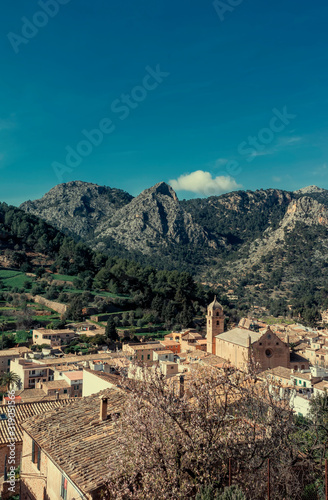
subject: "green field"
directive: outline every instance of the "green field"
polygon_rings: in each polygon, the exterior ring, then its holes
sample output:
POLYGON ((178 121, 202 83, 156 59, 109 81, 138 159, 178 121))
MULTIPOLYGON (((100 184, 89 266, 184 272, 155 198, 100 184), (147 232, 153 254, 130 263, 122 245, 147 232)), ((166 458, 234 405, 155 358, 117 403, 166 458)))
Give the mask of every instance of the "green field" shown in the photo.
POLYGON ((4 287, 7 288, 14 287, 21 288, 23 287, 25 282, 27 281, 32 282, 33 280, 23 272, 8 270, 0 270, 0 280, 4 287))
MULTIPOLYGON (((94 296, 106 297, 115 298, 121 298, 128 299, 131 298, 127 295, 119 294, 115 294, 108 292, 100 292, 90 291, 90 293, 94 296)), ((63 292, 70 293, 81 294, 85 292, 86 290, 77 289, 73 288, 64 288, 63 292)))
POLYGON ((25 274, 18 271, 11 270, 7 270, 1 269, 0 272, 0 279, 5 278, 10 278, 17 275, 18 274, 25 274))
POLYGON ((160 331, 156 332, 152 332, 154 333, 149 332, 139 333, 135 333, 135 336, 139 337, 142 336, 155 338, 158 340, 164 340, 164 336, 167 334, 171 333, 171 331, 160 331))
POLYGON ((68 281, 73 282, 73 281, 76 277, 77 276, 62 275, 58 274, 54 274, 50 277, 54 280, 64 281, 68 281))

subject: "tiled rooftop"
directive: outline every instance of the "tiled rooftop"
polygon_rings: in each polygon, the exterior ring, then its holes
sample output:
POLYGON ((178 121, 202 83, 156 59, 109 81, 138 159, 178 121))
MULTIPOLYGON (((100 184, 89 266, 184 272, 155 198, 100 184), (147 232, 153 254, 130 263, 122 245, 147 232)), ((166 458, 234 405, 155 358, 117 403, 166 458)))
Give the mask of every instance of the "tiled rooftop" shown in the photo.
POLYGON ((66 380, 55 380, 53 381, 51 381, 42 383, 42 386, 46 388, 47 389, 66 388, 68 388, 70 387, 66 380))
POLYGON ((327 390, 328 392, 328 381, 322 381, 320 382, 319 382, 315 384, 314 383, 314 388, 322 391, 327 390))
POLYGON ((137 346, 131 346, 132 349, 137 350, 163 350, 163 346, 160 343, 156 344, 148 344, 144 343, 146 344, 135 345, 137 346))
POLYGON ((0 357, 5 357, 13 355, 20 355, 27 352, 32 352, 30 349, 24 346, 23 347, 19 347, 3 350, 0 351, 0 357))
POLYGON ((76 380, 80 380, 83 379, 83 372, 81 369, 80 371, 66 372, 65 375, 68 379, 72 381, 76 380))
POLYGON ((119 414, 126 404, 127 396, 123 391, 115 389, 109 389, 96 394, 75 401, 68 406, 60 408, 48 414, 33 417, 23 424, 23 428, 84 493, 95 491, 104 484, 104 478, 108 472, 107 461, 116 447, 117 428, 111 418, 111 414, 119 414), (100 395, 108 398, 107 420, 100 421, 100 395))
POLYGON ((296 372, 292 374, 292 377, 310 381, 312 377, 311 373, 304 373, 296 372))
MULTIPOLYGON (((15 438, 18 442, 22 441, 22 433, 21 424, 28 418, 37 415, 41 415, 46 416, 47 412, 54 410, 58 412, 58 409, 71 403, 74 399, 64 399, 60 400, 47 401, 24 403, 19 403, 15 404, 15 438)), ((5 444, 11 442, 12 438, 8 431, 8 420, 4 420, 0 419, 0 444, 5 444)), ((0 407, 0 414, 4 414, 8 416, 8 410, 11 405, 3 404, 0 407)))
POLYGON ((96 354, 82 355, 84 356, 78 355, 66 356, 62 358, 58 358, 54 359, 50 358, 45 358, 40 361, 42 365, 44 363, 50 366, 55 365, 66 365, 72 363, 81 363, 86 361, 101 360, 108 360, 119 357, 123 357, 122 353, 118 356, 113 353, 98 353, 96 354))
POLYGON ((290 369, 279 366, 275 368, 266 370, 260 373, 259 376, 262 377, 269 375, 290 380, 290 377, 292 373, 292 370, 290 369))
MULTIPOLYGON (((58 396, 54 395, 47 395, 45 391, 41 389, 25 389, 20 391, 16 391, 16 396, 19 396, 22 403, 28 403, 42 401, 49 401, 56 400, 58 396)), ((68 399, 70 395, 66 394, 59 394, 58 397, 60 399, 68 399)))
POLYGON ((250 335, 252 344, 258 340, 259 340, 262 335, 256 332, 244 329, 239 328, 235 328, 231 330, 221 334, 217 335, 216 338, 245 347, 248 347, 248 338, 250 335))

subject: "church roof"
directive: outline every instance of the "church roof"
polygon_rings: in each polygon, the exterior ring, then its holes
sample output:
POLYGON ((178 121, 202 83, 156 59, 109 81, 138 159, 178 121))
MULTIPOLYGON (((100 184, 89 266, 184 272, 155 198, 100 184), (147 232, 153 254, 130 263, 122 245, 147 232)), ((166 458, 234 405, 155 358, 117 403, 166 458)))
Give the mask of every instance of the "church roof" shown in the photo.
POLYGON ((252 344, 259 340, 262 336, 262 334, 253 331, 240 328, 235 328, 231 330, 223 333, 216 336, 216 338, 235 344, 239 345, 243 347, 248 347, 248 337, 251 336, 251 344, 252 344))
POLYGON ((219 309, 223 309, 222 305, 218 302, 216 296, 215 296, 213 301, 208 307, 208 309, 213 309, 211 310, 219 309))

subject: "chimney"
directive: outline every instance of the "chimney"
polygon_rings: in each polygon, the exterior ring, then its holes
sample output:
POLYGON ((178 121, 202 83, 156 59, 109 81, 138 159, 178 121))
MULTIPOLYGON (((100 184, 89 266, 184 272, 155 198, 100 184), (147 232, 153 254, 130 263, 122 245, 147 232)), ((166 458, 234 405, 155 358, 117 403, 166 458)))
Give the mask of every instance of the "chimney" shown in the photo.
POLYGON ((106 397, 101 396, 100 399, 100 421, 104 421, 107 420, 107 410, 108 398, 106 397))
POLYGON ((184 376, 182 375, 180 375, 180 385, 179 396, 181 399, 184 395, 185 390, 184 385, 184 376))

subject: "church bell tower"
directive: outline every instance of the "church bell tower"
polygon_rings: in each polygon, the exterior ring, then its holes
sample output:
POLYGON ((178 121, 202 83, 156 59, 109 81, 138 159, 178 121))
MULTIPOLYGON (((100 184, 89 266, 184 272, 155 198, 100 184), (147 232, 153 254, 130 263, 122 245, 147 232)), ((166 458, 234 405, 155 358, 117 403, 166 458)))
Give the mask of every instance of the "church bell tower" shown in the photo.
POLYGON ((216 354, 215 349, 215 337, 220 334, 224 332, 224 322, 225 318, 222 306, 217 300, 215 295, 214 301, 208 306, 206 320, 207 318, 207 352, 212 354, 216 354))

